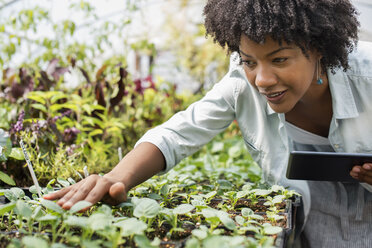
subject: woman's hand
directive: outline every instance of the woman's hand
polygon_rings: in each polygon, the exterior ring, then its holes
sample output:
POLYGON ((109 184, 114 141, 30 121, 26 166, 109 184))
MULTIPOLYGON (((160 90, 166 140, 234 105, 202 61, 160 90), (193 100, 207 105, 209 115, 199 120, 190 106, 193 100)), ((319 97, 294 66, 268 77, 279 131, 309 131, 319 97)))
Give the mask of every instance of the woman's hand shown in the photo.
POLYGON ((368 183, 368 184, 372 185, 372 163, 366 163, 361 166, 359 165, 355 165, 352 169, 350 173, 350 174, 353 178, 358 180, 362 182, 368 183))
POLYGON ((101 200, 111 205, 116 205, 120 203, 125 201, 127 197, 127 191, 125 186, 123 183, 111 178, 107 176, 92 175, 75 184, 68 187, 62 189, 56 192, 45 195, 43 198, 47 200, 55 200, 60 199, 56 202, 64 209, 68 210, 75 204, 80 201, 84 200, 94 204, 101 200))

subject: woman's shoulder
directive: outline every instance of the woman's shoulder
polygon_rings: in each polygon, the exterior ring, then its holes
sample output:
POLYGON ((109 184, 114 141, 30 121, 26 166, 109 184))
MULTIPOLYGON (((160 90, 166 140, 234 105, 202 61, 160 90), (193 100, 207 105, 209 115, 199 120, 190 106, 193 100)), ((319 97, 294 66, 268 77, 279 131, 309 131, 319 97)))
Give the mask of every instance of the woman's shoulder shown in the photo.
POLYGON ((372 77, 372 42, 364 41, 359 41, 353 52, 349 55, 349 62, 350 68, 348 69, 346 73, 350 75, 359 76, 372 77))

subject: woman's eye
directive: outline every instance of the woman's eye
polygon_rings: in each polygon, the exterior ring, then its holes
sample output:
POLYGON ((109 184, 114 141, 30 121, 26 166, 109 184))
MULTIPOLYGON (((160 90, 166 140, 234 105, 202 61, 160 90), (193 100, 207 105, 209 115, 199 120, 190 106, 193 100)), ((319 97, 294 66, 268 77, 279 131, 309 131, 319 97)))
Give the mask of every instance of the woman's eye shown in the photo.
POLYGON ((247 60, 243 60, 242 63, 248 67, 250 67, 250 68, 254 66, 255 66, 255 62, 247 60))
POLYGON ((273 62, 276 63, 282 63, 286 61, 288 59, 286 58, 277 58, 273 59, 273 62))

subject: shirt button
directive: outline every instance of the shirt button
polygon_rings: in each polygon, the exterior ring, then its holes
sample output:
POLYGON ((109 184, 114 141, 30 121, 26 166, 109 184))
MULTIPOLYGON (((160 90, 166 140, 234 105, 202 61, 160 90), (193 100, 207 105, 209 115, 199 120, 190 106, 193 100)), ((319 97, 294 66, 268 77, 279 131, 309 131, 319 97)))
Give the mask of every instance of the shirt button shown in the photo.
POLYGON ((335 144, 334 147, 337 149, 339 149, 340 145, 339 147, 339 144, 335 144))

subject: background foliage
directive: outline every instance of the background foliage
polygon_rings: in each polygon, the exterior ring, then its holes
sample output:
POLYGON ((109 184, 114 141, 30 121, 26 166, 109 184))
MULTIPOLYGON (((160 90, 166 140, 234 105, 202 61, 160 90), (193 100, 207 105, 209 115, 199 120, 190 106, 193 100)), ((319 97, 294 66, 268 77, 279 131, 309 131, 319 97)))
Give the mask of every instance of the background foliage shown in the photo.
MULTIPOLYGON (((136 141, 150 128, 163 122, 175 113, 186 108, 189 104, 202 97, 207 68, 212 63, 220 74, 227 68, 225 52, 208 40, 196 42, 204 37, 204 31, 197 22, 195 32, 188 31, 182 34, 180 29, 169 25, 170 46, 156 47, 151 41, 144 39, 134 41, 128 36, 123 36, 125 30, 131 25, 133 16, 140 12, 145 1, 126 1, 127 14, 119 22, 110 20, 100 20, 93 5, 88 1, 76 0, 68 2, 71 16, 79 15, 85 17, 87 21, 82 24, 68 18, 56 21, 51 16, 50 10, 37 4, 18 9, 7 18, 0 18, 0 65, 2 69, 2 79, 0 83, 0 134, 3 141, 0 165, 1 170, 12 178, 21 186, 30 185, 30 179, 19 145, 21 137, 26 144, 38 178, 42 185, 57 177, 79 179, 84 173, 84 166, 91 173, 104 173, 117 164, 121 156, 133 148, 136 141), (178 92, 174 84, 151 74, 144 77, 137 77, 128 71, 128 54, 131 49, 156 58, 157 51, 163 49, 173 49, 178 57, 178 65, 186 69, 200 84, 197 95, 191 92, 178 92), (114 36, 122 42, 124 50, 109 57, 105 57, 105 52, 113 47, 112 41, 114 36), (91 36, 89 42, 79 38, 79 29, 83 26, 91 36), (48 35, 41 35, 40 29, 48 30, 48 35), (199 42, 201 50, 195 47, 199 42), (72 86, 71 80, 77 81, 72 86)), ((177 2, 178 9, 188 7, 189 1, 177 2)), ((167 23, 172 23, 173 14, 168 14, 167 23)), ((5 1, 0 1, 4 8, 0 8, 0 12, 6 11, 5 1)))

